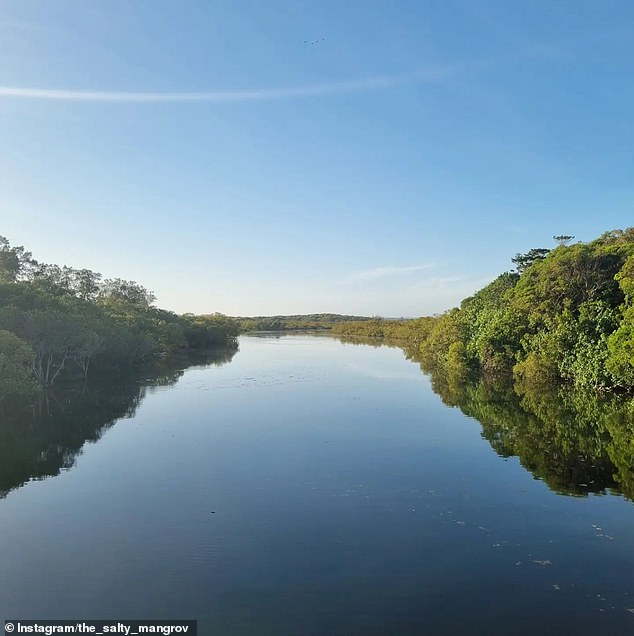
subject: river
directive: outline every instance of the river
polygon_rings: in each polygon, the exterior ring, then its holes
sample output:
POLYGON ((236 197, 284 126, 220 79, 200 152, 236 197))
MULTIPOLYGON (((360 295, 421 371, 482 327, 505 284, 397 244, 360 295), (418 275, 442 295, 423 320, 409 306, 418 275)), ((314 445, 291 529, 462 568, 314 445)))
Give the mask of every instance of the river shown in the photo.
POLYGON ((173 374, 123 386, 87 390, 12 414, 5 409, 0 431, 0 616, 5 619, 199 619, 199 634, 237 635, 520 634, 620 634, 634 631, 634 513, 629 477, 634 467, 630 407, 586 404, 581 408, 556 397, 545 401, 538 395, 503 397, 483 387, 439 390, 400 349, 345 343, 326 336, 305 335, 241 336, 239 352, 173 374))

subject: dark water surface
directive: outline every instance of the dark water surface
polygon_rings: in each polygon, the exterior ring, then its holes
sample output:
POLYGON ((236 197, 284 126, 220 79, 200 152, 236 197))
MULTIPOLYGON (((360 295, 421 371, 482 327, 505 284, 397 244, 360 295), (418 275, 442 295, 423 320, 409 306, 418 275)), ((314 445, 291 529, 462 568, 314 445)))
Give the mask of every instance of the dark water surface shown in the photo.
POLYGON ((399 350, 341 343, 328 336, 241 337, 239 353, 227 364, 191 368, 167 380, 89 393, 0 421, 0 618, 196 618, 203 635, 379 634, 634 634, 634 506, 626 496, 634 466, 630 411, 624 405, 568 404, 561 397, 487 395, 486 388, 443 387, 442 399, 432 391, 429 378, 399 350))

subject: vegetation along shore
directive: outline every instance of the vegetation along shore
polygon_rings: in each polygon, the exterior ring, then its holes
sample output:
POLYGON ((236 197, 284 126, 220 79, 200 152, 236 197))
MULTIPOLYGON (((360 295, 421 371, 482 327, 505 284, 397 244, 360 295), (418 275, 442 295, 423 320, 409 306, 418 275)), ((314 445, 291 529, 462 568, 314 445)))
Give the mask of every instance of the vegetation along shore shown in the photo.
POLYGON ((517 381, 533 384, 567 382, 580 386, 606 390, 632 390, 634 386, 634 228, 609 231, 591 242, 569 244, 573 237, 554 237, 560 244, 553 249, 533 249, 512 259, 516 270, 503 273, 477 293, 461 302, 460 306, 440 315, 403 321, 374 320, 333 325, 333 334, 341 336, 363 336, 395 338, 413 348, 425 369, 443 372, 456 378, 476 373, 486 376, 512 374, 517 381))
POLYGON ((102 275, 90 270, 40 263, 22 247, 12 247, 6 238, 0 236, 0 397, 19 391, 51 386, 64 379, 85 378, 89 375, 120 372, 161 357, 176 354, 194 354, 220 347, 237 347, 238 322, 220 314, 202 315, 180 315, 154 306, 154 295, 138 283, 120 279, 103 279, 102 275))
POLYGON ((153 294, 137 282, 104 278, 94 271, 40 263, 22 247, 12 247, 8 240, 0 236, 0 394, 6 394, 29 387, 50 387, 61 378, 81 377, 140 365, 158 356, 205 351, 215 347, 236 347, 238 333, 255 330, 330 329, 334 335, 393 339, 409 349, 425 368, 458 379, 468 376, 513 376, 517 381, 535 385, 567 382, 596 389, 630 391, 634 388, 634 228, 610 231, 590 242, 569 244, 573 237, 559 236, 555 249, 536 248, 512 258, 516 269, 502 273, 484 288, 443 314, 406 320, 392 320, 331 314, 231 318, 217 313, 208 315, 178 314, 155 307, 153 294))

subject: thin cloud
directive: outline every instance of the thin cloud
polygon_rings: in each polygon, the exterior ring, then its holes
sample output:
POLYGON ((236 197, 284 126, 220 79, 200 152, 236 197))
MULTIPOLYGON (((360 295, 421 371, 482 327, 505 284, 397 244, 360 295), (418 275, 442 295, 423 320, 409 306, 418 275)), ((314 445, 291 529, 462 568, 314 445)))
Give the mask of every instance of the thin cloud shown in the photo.
POLYGON ((260 88, 233 90, 147 92, 127 91, 112 91, 9 86, 0 86, 0 98, 76 102, 137 103, 185 103, 189 102, 230 103, 260 101, 269 101, 372 91, 419 83, 430 82, 446 79, 471 71, 480 70, 531 58, 548 59, 553 54, 546 46, 539 48, 529 47, 514 53, 508 53, 503 57, 493 57, 446 65, 439 65, 407 73, 378 76, 346 81, 321 83, 281 88, 260 88))
POLYGON ((361 283, 373 281, 388 277, 398 276, 429 269, 433 267, 433 264, 422 264, 424 265, 419 265, 399 267, 390 266, 384 267, 380 267, 356 273, 348 277, 347 282, 350 283, 361 283))
POLYGON ((314 84, 283 88, 261 88, 238 90, 225 90, 194 92, 145 92, 73 90, 7 86, 0 86, 0 97, 20 99, 59 101, 128 103, 157 103, 200 102, 218 103, 260 101, 267 101, 325 95, 350 93, 384 89, 409 84, 443 79, 457 72, 459 68, 446 66, 433 68, 405 74, 373 77, 350 81, 314 84))
POLYGON ((43 24, 31 21, 16 19, 4 19, 0 21, 0 30, 15 34, 16 31, 22 31, 31 32, 35 31, 40 32, 50 32, 54 30, 43 24))
POLYGON ((416 283, 406 289, 406 295, 427 299, 442 300, 442 305, 446 308, 459 303, 461 299, 471 296, 475 292, 491 282, 496 276, 486 276, 472 277, 465 275, 461 276, 433 277, 416 283))

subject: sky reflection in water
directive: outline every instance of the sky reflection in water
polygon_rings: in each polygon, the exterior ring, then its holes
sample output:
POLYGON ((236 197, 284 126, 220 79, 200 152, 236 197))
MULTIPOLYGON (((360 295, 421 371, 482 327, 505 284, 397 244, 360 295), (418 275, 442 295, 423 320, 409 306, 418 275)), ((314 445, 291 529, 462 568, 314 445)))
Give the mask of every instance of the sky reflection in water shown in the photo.
POLYGON ((326 337, 298 335, 278 338, 245 337, 230 364, 195 367, 152 384, 96 389, 53 406, 47 414, 5 413, 0 424, 0 488, 7 494, 0 502, 0 611, 7 618, 198 618, 202 634, 440 634, 471 633, 556 634, 622 633, 634 628, 634 507, 619 491, 631 496, 631 412, 627 403, 578 395, 519 394, 488 385, 451 386, 434 377, 435 394, 428 377, 399 350, 348 344, 326 337))

